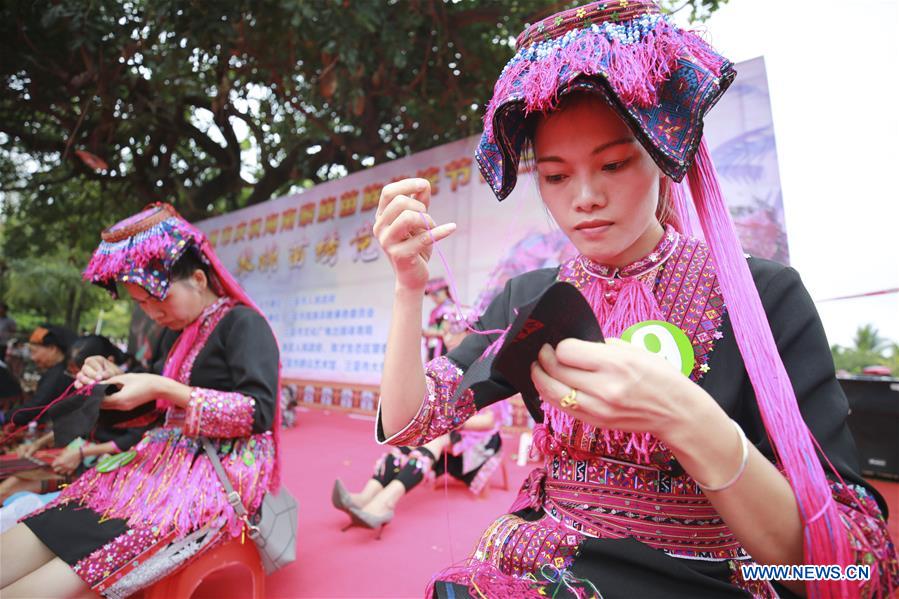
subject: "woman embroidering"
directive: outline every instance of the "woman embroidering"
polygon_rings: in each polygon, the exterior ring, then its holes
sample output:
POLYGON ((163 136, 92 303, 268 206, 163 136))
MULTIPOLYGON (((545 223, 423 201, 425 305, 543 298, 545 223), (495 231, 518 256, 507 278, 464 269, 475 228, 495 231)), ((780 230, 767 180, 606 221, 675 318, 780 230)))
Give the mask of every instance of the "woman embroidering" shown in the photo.
POLYGON ((120 388, 103 403, 103 408, 129 410, 152 401, 164 412, 164 424, 147 432, 133 450, 117 455, 115 461, 85 472, 43 511, 28 518, 1 538, 4 557, 1 591, 4 597, 75 596, 90 590, 112 597, 126 597, 158 580, 192 556, 222 540, 242 534, 245 524, 236 514, 200 441, 208 436, 249 514, 257 510, 265 492, 278 486, 277 452, 279 364, 277 343, 266 320, 217 259, 203 234, 184 220, 168 204, 158 204, 106 230, 84 277, 113 291, 119 283, 154 321, 170 329, 166 344, 170 349, 161 374, 123 373, 105 358, 90 358, 77 376, 82 386, 103 382, 120 388))
MULTIPOLYGON (((523 146, 532 144, 540 194, 549 212, 580 254, 559 268, 534 271, 512 279, 475 326, 482 331, 508 329, 519 309, 559 280, 575 285, 590 305, 607 338, 629 337, 634 343, 611 339, 606 344, 567 339, 554 348, 546 344, 529 368, 543 408, 534 441, 545 462, 525 482, 514 505, 486 531, 468 564, 438 574, 431 588, 440 597, 560 596, 661 597, 887 596, 899 583, 899 564, 884 523, 885 504, 862 479, 846 419, 848 407, 835 376, 827 341, 813 304, 794 270, 766 260, 743 257, 702 136, 702 119, 736 76, 731 64, 698 37, 671 24, 649 0, 594 3, 557 14, 528 28, 518 39, 517 52, 497 80, 477 154, 480 171, 501 201, 514 187, 523 146), (754 564, 871 564, 869 581, 754 581, 743 578, 741 565, 754 564), (685 177, 702 230, 695 229, 680 181, 685 177)), ((516 392, 504 378, 493 376, 489 385, 456 393, 465 372, 499 335, 469 335, 457 349, 420 367, 418 327, 432 244, 453 233, 454 223, 437 225, 428 216, 428 182, 413 178, 386 186, 374 229, 397 274, 395 301, 381 390, 377 439, 399 446, 419 446, 462 425, 475 412, 516 392)))

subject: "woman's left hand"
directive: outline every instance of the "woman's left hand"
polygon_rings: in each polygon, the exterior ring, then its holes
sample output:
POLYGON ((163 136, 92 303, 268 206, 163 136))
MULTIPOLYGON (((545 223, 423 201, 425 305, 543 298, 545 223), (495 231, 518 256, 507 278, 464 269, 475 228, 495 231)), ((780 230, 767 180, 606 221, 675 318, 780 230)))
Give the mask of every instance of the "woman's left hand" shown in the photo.
POLYGON ((143 373, 128 373, 111 377, 102 383, 119 386, 120 390, 106 397, 101 404, 102 409, 123 410, 129 410, 153 400, 162 395, 163 383, 167 380, 159 375, 143 373))
POLYGON ((69 474, 75 471, 81 462, 81 452, 76 448, 68 448, 55 458, 51 465, 52 469, 58 474, 65 475, 69 474))
POLYGON ((609 339, 603 344, 571 339, 562 340, 555 349, 545 344, 532 366, 532 379, 542 398, 577 419, 596 427, 634 432, 648 432, 664 441, 669 432, 695 426, 695 416, 703 412, 698 407, 709 407, 708 402, 715 403, 711 397, 662 357, 618 339, 609 339), (559 402, 573 389, 577 389, 576 406, 564 408, 559 402))

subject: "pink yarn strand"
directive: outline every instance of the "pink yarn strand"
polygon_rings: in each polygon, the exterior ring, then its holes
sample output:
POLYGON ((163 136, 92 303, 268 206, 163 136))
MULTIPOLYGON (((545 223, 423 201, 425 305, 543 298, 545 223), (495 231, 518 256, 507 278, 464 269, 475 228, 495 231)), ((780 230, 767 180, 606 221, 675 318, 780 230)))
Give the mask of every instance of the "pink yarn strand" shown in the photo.
MULTIPOLYGON (((829 485, 810 439, 811 435, 800 414, 792 385, 783 364, 722 194, 706 144, 703 139, 697 152, 695 161, 688 173, 689 184, 703 230, 716 265, 718 278, 733 327, 734 334, 757 398, 762 419, 793 490, 805 525, 805 563, 816 565, 838 564, 845 567, 853 561, 848 534, 832 499, 829 485)), ((810 597, 859 597, 859 588, 844 581, 818 581, 806 583, 810 597)))

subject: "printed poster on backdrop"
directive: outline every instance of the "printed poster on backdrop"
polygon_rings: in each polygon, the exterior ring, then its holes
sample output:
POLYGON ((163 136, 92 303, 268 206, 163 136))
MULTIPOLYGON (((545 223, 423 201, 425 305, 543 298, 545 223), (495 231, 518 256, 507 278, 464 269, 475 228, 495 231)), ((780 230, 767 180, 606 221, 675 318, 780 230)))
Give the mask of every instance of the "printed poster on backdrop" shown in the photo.
MULTIPOLYGON (((447 273, 437 252, 431 260, 432 276, 449 276, 455 283, 463 311, 482 310, 507 279, 526 270, 555 265, 573 252, 570 244, 553 224, 538 195, 535 178, 523 168, 516 190, 500 204, 479 174, 473 158, 477 137, 471 137, 356 173, 291 196, 283 197, 197 223, 208 235, 220 258, 267 315, 281 344, 283 376, 302 401, 373 411, 386 344, 393 294, 393 273, 371 231, 381 189, 385 184, 407 177, 426 177, 432 185, 431 214, 437 223, 457 222, 458 230, 438 246, 450 269, 447 273)), ((708 117, 705 131, 745 249, 755 255, 786 262, 788 255, 773 130, 764 62, 759 58, 737 65, 737 80, 708 117)), ((425 299, 425 319, 433 306, 425 299)))

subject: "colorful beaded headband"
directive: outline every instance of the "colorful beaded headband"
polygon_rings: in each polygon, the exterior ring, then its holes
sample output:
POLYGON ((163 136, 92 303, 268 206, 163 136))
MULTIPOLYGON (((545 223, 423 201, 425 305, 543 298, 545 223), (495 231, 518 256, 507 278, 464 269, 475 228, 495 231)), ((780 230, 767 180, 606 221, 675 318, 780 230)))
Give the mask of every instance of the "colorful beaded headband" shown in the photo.
MULTIPOLYGON (((202 233, 185 221, 170 204, 157 203, 136 214, 121 221, 103 231, 100 245, 94 253, 83 275, 83 279, 107 288, 115 296, 117 292, 116 283, 136 283, 159 300, 165 299, 171 283, 170 276, 172 265, 190 248, 198 248, 206 240, 202 233)), ((198 258, 203 259, 202 251, 197 250, 198 258)))
POLYGON ((504 68, 497 82, 485 116, 485 128, 475 155, 482 174, 500 200, 504 199, 515 186, 520 155, 528 134, 527 116, 552 110, 564 95, 578 90, 603 96, 630 127, 664 173, 674 180, 681 181, 692 161, 702 133, 702 118, 735 78, 733 65, 692 32, 681 30, 665 18, 656 4, 647 0, 617 0, 593 3, 552 16, 531 26, 519 36, 515 55, 504 68))

